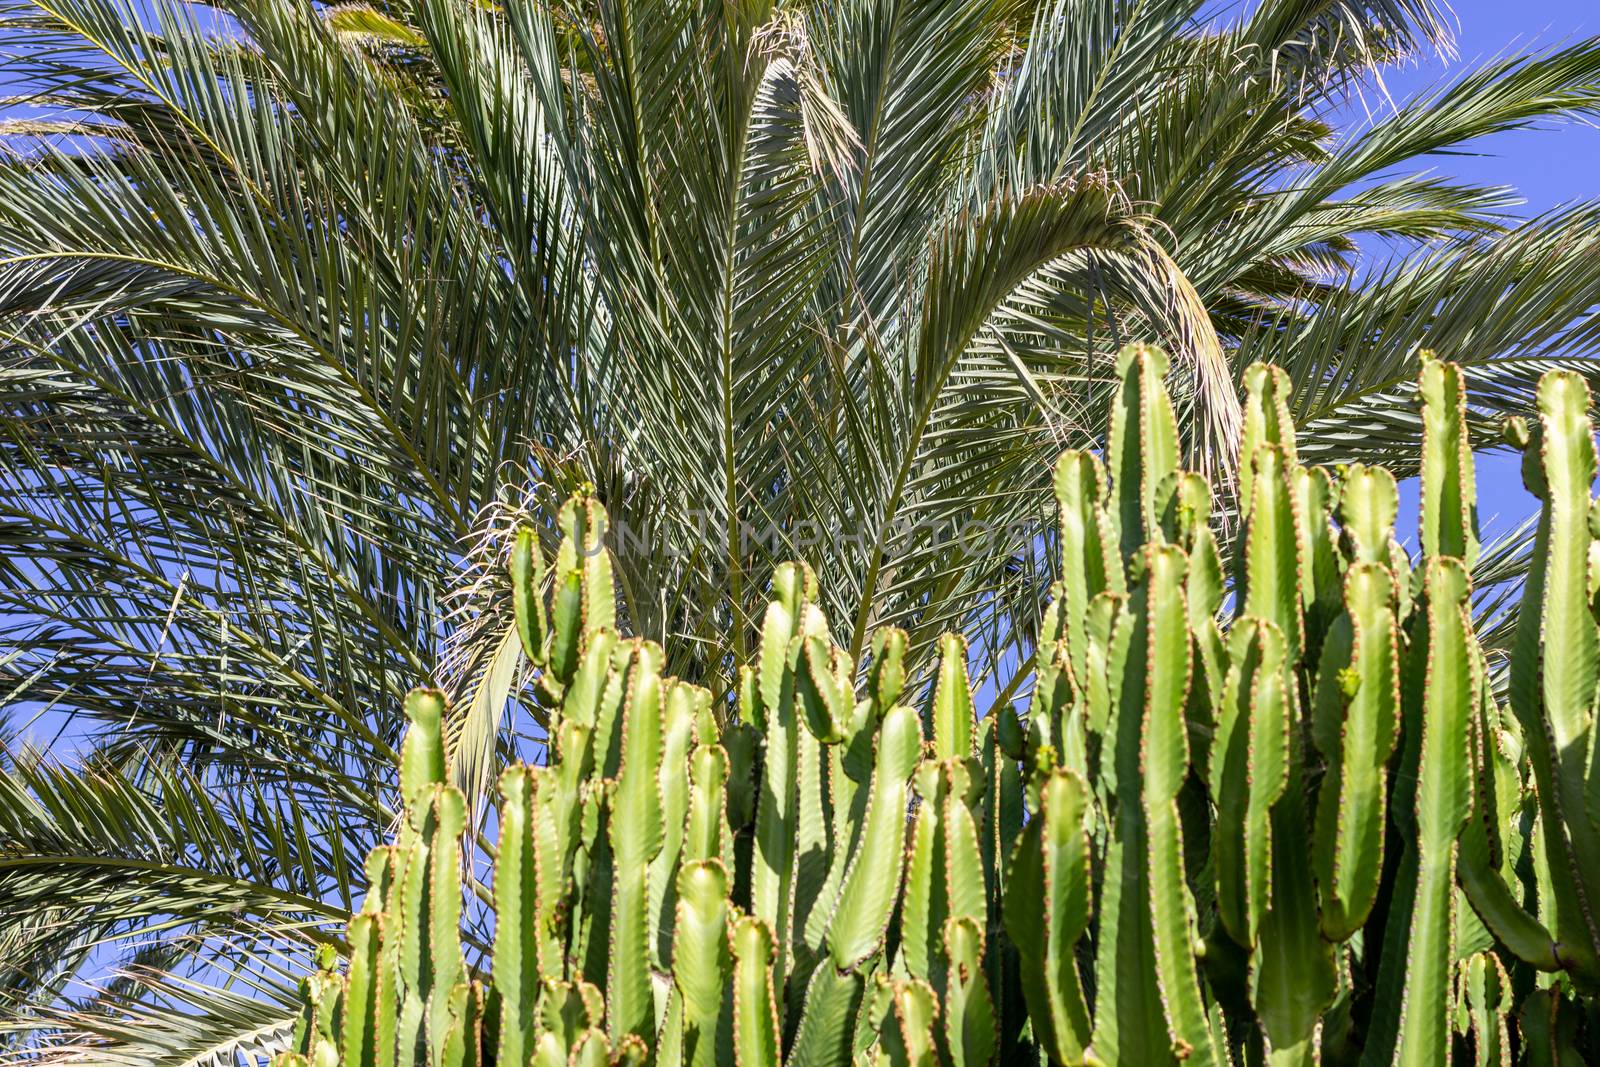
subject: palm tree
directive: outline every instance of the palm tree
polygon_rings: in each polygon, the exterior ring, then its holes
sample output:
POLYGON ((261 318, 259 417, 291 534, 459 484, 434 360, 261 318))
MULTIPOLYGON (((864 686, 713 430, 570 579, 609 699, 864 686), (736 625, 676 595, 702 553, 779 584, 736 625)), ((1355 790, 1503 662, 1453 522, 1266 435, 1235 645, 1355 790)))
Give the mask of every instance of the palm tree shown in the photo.
POLYGON ((1487 133, 1600 111, 1600 41, 1493 62, 1364 124, 1338 125, 1382 67, 1449 44, 1435 0, 1268 0, 1212 18, 1202 0, 851 0, 794 4, 597 0, 310 5, 279 0, 0 0, 5 82, 18 92, 0 140, 0 651, 7 686, 0 777, 0 976, 17 1050, 124 1063, 224 1062, 276 1046, 293 1006, 286 976, 360 900, 362 857, 395 817, 391 769, 404 689, 429 681, 452 689, 457 776, 480 799, 504 760, 538 751, 540 709, 524 692, 500 563, 510 525, 553 526, 556 502, 585 486, 610 509, 626 625, 667 643, 670 670, 726 693, 732 665, 749 652, 775 561, 804 555, 818 571, 834 623, 858 655, 870 626, 898 623, 924 651, 947 628, 966 632, 980 673, 1023 662, 1050 569, 1049 463, 1061 448, 1095 442, 1117 349, 1136 338, 1171 350, 1190 463, 1226 479, 1233 463, 1237 376, 1255 359, 1289 368, 1304 457, 1406 468, 1421 435, 1411 396, 1419 349, 1433 347, 1468 368, 1480 444, 1552 364, 1600 378, 1592 307, 1600 300, 1600 203, 1516 221, 1513 193, 1426 172, 1424 159, 1487 133), (37 752, 40 723, 65 730, 76 756, 37 752))

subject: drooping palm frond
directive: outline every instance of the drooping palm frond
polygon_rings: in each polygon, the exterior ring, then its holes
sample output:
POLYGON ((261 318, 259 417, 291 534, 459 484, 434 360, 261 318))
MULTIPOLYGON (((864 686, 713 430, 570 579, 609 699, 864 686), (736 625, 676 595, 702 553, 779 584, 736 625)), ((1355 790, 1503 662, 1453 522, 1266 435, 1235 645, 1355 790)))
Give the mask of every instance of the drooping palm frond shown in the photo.
POLYGON ((190 773, 157 763, 94 755, 79 769, 64 768, 24 751, 0 777, 0 890, 12 905, 0 927, 0 987, 6 998, 8 1036, 43 1035, 47 1061, 232 1063, 234 1054, 271 1054, 286 1039, 295 991, 281 970, 277 982, 234 994, 214 986, 257 954, 271 952, 304 962, 312 945, 330 939, 329 924, 348 917, 364 884, 355 846, 379 831, 345 822, 350 804, 332 822, 314 787, 297 786, 311 798, 303 802, 281 785, 259 784, 219 798, 190 773), (110 966, 113 979, 85 1002, 74 992, 110 966), (187 988, 188 1010, 177 1011, 170 994, 187 988))
POLYGON ((186 977, 173 973, 173 953, 146 953, 161 958, 129 965, 86 1002, 47 1008, 30 1024, 53 1027, 53 1034, 26 1062, 45 1064, 99 1063, 111 1067, 240 1067, 265 1067, 277 1053, 290 1049, 299 1015, 298 990, 288 980, 288 967, 264 965, 230 973, 213 971, 186 977))
POLYGON ((1517 222, 1509 191, 1454 182, 1427 158, 1484 133, 1592 113, 1600 100, 1600 43, 1492 63, 1359 128, 1338 129, 1338 107, 1385 63, 1448 44, 1444 11, 1431 0, 1262 0, 1205 24, 1200 0, 1053 0, 1031 5, 912 0, 709 7, 672 0, 435 0, 322 7, 291 0, 0 0, 0 54, 29 116, 0 132, 0 636, 5 725, 69 719, 89 756, 61 769, 12 749, 3 779, 18 813, 0 838, 0 884, 38 907, 0 917, 0 960, 12 1011, 56 1057, 149 1062, 252 1042, 274 1022, 230 1002, 197 1012, 157 970, 87 1021, 63 1009, 68 985, 170 930, 216 960, 298 945, 359 898, 362 856, 389 825, 401 692, 420 682, 450 686, 457 776, 480 799, 509 754, 537 749, 539 709, 507 703, 521 664, 501 577, 506 530, 528 523, 553 544, 556 504, 587 484, 610 511, 622 616, 632 632, 667 640, 668 672, 726 690, 727 665, 748 650, 777 560, 807 558, 841 634, 892 621, 912 633, 915 671, 942 630, 960 629, 988 665, 1026 662, 1053 555, 1048 470, 1059 449, 1096 444, 1116 348, 1146 338, 1173 350, 1187 461, 1225 476, 1234 459, 1235 383, 1247 362, 1269 358, 1290 370, 1306 456, 1403 466, 1414 453, 1416 353, 1429 346, 1466 366, 1481 440, 1550 364, 1591 370, 1599 267, 1589 206, 1517 222), (1395 242, 1395 261, 1369 268, 1355 252, 1368 237, 1395 242))

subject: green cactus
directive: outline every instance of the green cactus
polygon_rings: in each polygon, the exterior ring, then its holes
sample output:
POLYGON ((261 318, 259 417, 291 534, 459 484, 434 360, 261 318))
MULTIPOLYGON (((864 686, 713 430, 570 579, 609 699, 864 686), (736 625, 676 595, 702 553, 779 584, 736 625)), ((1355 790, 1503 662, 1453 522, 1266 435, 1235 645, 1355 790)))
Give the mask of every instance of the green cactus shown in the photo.
POLYGON ((1071 770, 1057 767, 1035 784, 1034 815, 1018 845, 1003 906, 1006 930, 1018 948, 1022 964, 1025 994, 1035 1037, 1053 1062, 1080 1062, 1091 1040, 1091 1020, 1078 969, 1076 947, 1089 925, 1091 909, 1091 846, 1088 829, 1088 794, 1083 780, 1071 770))
POLYGON ((780 1062, 779 1030, 774 990, 774 960, 776 949, 772 931, 762 919, 745 915, 736 921, 730 936, 735 963, 733 981, 732 1012, 734 1016, 734 1042, 736 1063, 752 1067, 776 1067, 780 1062))
POLYGON ((985 709, 961 634, 915 649, 901 630, 880 630, 858 664, 833 641, 813 573, 801 563, 779 568, 754 659, 714 691, 661 676, 662 648, 620 636, 603 509, 582 495, 560 510, 561 545, 548 565, 532 531, 518 532, 509 557, 518 630, 550 748, 546 765, 504 770, 498 819, 477 825, 448 773, 448 710, 437 692, 412 693, 398 779, 404 818, 366 865, 368 896, 343 937, 304 981, 304 1012, 281 1067, 445 1067, 655 1064, 661 1067, 1056 1064, 1575 1064, 1600 1060, 1600 1000, 1600 507, 1589 500, 1597 459, 1583 382, 1553 373, 1539 385, 1535 420, 1506 427, 1543 508, 1514 645, 1504 666, 1474 633, 1470 573, 1479 553, 1465 380, 1459 369, 1425 355, 1418 380, 1423 438, 1419 558, 1396 541, 1397 485, 1385 470, 1309 470, 1298 461, 1287 379, 1272 367, 1247 369, 1238 486, 1218 491, 1182 469, 1165 355, 1136 345, 1122 355, 1106 453, 1067 452, 1055 469, 1062 576, 1038 625, 1026 719, 1007 701, 985 709), (484 833, 493 845, 493 948, 463 942, 463 863, 484 833))
POLYGON ((1255 947, 1271 889, 1271 810, 1287 787, 1291 697, 1286 689, 1285 640, 1275 624, 1246 615, 1232 630, 1230 664, 1219 711, 1210 786, 1217 808, 1215 843, 1216 904, 1219 921, 1245 947, 1255 947))
POLYGON ((1508 1018, 1513 996, 1509 977, 1498 956, 1491 952, 1479 952, 1461 963, 1459 977, 1462 1023, 1457 1029, 1471 1037, 1474 1067, 1501 1067, 1512 1062, 1511 1032, 1508 1018))
POLYGON ((705 859, 685 863, 678 876, 678 899, 673 948, 673 979, 682 1003, 682 1059, 685 1064, 707 1067, 718 1062, 723 1014, 723 992, 732 971, 727 929, 729 917, 728 872, 719 859, 705 859))

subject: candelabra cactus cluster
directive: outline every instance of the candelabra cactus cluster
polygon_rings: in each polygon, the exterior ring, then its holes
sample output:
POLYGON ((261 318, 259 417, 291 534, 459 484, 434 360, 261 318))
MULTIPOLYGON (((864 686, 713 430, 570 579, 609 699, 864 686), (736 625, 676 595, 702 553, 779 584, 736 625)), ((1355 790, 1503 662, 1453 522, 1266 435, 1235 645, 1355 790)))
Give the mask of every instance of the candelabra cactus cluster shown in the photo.
POLYGON ((511 767, 500 780, 492 965, 469 971, 459 942, 466 801, 447 781, 440 697, 413 693, 400 775, 406 816, 395 840, 368 860, 369 898, 348 929, 348 961, 310 977, 296 1065, 701 1065, 1306 1063, 1596 1063, 1595 990, 1600 983, 1600 761, 1594 719, 1600 670, 1600 515, 1588 496, 1597 465, 1583 382, 1562 372, 1540 382, 1535 420, 1507 427, 1543 511, 1504 685, 1474 635, 1469 574, 1479 552, 1463 378, 1452 364, 1423 362, 1420 556, 1413 561, 1395 540, 1396 482, 1380 468, 1310 469, 1299 465, 1281 370, 1248 369, 1235 533, 1226 566, 1205 480, 1183 470, 1162 353, 1136 345, 1123 353, 1105 452, 1067 452, 1055 471, 1062 575, 1039 629, 1030 706, 976 709, 960 637, 943 639, 934 678, 908 689, 906 635, 884 629, 859 665, 834 642, 805 566, 779 568, 754 663, 741 671, 727 724, 706 690, 662 676, 659 647, 617 635, 600 507, 580 497, 561 511, 562 545, 549 570, 528 531, 512 555, 517 623, 550 716, 548 765, 511 767))

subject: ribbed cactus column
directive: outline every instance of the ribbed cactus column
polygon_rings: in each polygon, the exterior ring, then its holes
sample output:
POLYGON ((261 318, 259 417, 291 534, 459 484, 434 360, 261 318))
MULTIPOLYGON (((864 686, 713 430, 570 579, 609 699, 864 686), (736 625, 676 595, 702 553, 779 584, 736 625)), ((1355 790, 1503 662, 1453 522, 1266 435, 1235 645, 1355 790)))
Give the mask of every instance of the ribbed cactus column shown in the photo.
POLYGON ((1523 478, 1529 490, 1541 501, 1542 507, 1510 668, 1509 700, 1526 737, 1544 836, 1543 868, 1549 899, 1541 902, 1541 917, 1550 928, 1561 956, 1589 990, 1600 982, 1600 833, 1593 817, 1596 655, 1600 644, 1591 615, 1589 574, 1593 524, 1590 495, 1597 460, 1585 383, 1570 373, 1552 372, 1541 380, 1537 394, 1538 422, 1510 427, 1512 441, 1524 449, 1523 478))
POLYGON ((1383 863, 1389 782, 1388 766, 1398 738, 1401 633, 1394 606, 1399 593, 1393 573, 1385 564, 1398 500, 1394 480, 1386 471, 1356 467, 1346 473, 1339 510, 1354 556, 1344 576, 1344 614, 1333 623, 1320 660, 1311 734, 1327 764, 1317 801, 1314 849, 1323 934, 1331 942, 1344 942, 1365 925, 1378 896, 1383 863))
POLYGON ((1073 771, 1059 767, 1042 775, 1033 788, 1032 817, 1018 845, 1004 906, 1007 929, 1020 950, 1026 998, 1036 1039, 1052 1060, 1065 1063, 1081 1062, 1091 1039, 1091 1021, 1076 958, 1077 945, 1090 926, 1091 842, 1088 830, 1088 798, 1086 785, 1073 771))

